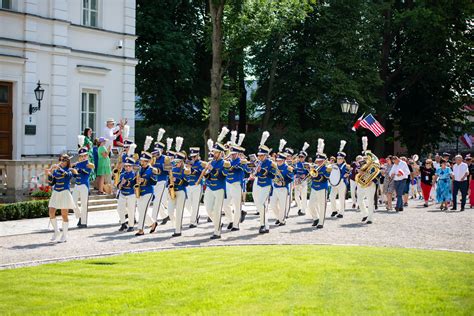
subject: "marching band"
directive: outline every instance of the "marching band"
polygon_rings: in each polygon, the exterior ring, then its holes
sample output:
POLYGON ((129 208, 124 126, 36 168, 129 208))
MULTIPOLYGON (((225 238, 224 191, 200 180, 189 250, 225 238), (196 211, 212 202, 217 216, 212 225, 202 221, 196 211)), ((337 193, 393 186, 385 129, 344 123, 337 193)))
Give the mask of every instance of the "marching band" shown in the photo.
MULTIPOLYGON (((324 227, 329 196, 331 217, 344 218, 347 188, 357 192, 357 200, 352 200, 360 207, 363 223, 373 224, 375 185, 380 173, 380 165, 377 157, 367 149, 367 137, 362 138, 363 151, 356 165, 347 165, 344 149, 346 142, 342 139, 334 162, 324 154, 324 139, 318 138, 315 163, 307 162, 309 144, 305 142, 301 150, 295 156, 293 149, 286 147, 287 142, 281 138, 277 153, 271 158, 272 149, 265 145, 270 135, 266 130, 262 134, 256 155, 246 156, 242 146, 245 135, 232 130, 229 142, 223 142, 230 130, 223 127, 216 141, 208 139, 209 158, 208 162, 201 160, 200 147, 189 147, 189 156, 182 148, 184 141, 183 137, 167 138, 166 145, 162 142, 165 130, 159 129, 153 152, 149 150, 154 138, 147 136, 140 157, 135 152, 137 145, 127 138, 129 132, 125 132, 124 145, 113 173, 118 202, 117 211, 120 223, 119 231, 131 232, 137 229, 135 236, 144 235, 145 224, 150 227, 150 235, 157 230, 160 217, 162 226, 171 220, 175 229, 172 237, 181 237, 184 209, 190 213, 189 229, 194 228, 199 224, 199 210, 202 200, 209 219, 214 228, 211 239, 220 239, 223 225, 230 231, 238 231, 247 214, 243 211, 247 181, 253 181, 252 194, 259 220, 259 234, 269 233, 269 217, 271 208, 276 227, 285 225, 294 196, 299 216, 305 216, 307 210, 312 220, 312 226, 319 230, 324 227), (151 216, 147 212, 152 204, 151 216), (171 147, 175 140, 175 152, 171 147)), ((46 171, 49 183, 53 186, 53 193, 49 204, 51 222, 54 230, 53 241, 60 237, 55 217, 55 209, 61 209, 63 214, 63 234, 60 241, 66 241, 68 228, 67 209, 73 209, 79 221, 78 227, 87 227, 87 205, 89 193, 89 175, 95 166, 88 161, 88 151, 83 145, 83 137, 79 136, 78 162, 71 165, 69 156, 63 155, 59 163, 46 171), (69 188, 72 177, 77 181, 71 196, 69 188), (82 205, 77 206, 79 199, 82 205)))

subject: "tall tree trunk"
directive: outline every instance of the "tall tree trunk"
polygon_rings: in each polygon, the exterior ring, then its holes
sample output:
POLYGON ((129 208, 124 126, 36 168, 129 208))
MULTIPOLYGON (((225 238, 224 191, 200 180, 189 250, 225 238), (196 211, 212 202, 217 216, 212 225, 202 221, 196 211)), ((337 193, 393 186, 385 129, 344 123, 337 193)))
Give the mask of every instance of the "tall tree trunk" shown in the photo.
POLYGON ((209 134, 212 139, 216 141, 220 125, 220 110, 222 90, 223 83, 222 74, 223 70, 222 65, 223 35, 222 23, 224 6, 225 0, 209 0, 212 25, 212 35, 211 39, 212 47, 212 57, 211 80, 210 118, 209 119, 209 134))
POLYGON ((277 36, 276 46, 273 52, 272 61, 271 67, 269 75, 269 80, 266 100, 265 103, 265 112, 262 125, 262 129, 268 129, 269 123, 271 116, 271 110, 273 93, 273 89, 275 78, 278 60, 278 52, 280 48, 282 41, 282 34, 279 33, 277 36))
POLYGON ((239 76, 239 120, 238 133, 246 133, 247 117, 247 91, 245 85, 244 59, 244 53, 242 48, 242 52, 239 61, 238 70, 239 76))

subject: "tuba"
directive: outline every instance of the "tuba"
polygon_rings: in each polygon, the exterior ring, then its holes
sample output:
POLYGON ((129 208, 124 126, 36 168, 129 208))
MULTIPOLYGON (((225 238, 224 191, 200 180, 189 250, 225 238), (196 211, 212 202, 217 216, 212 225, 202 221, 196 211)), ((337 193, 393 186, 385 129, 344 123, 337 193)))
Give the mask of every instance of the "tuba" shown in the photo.
POLYGON ((360 168, 359 172, 355 177, 355 182, 364 188, 368 187, 372 182, 380 173, 380 166, 378 158, 374 154, 370 152, 366 152, 366 163, 360 168))

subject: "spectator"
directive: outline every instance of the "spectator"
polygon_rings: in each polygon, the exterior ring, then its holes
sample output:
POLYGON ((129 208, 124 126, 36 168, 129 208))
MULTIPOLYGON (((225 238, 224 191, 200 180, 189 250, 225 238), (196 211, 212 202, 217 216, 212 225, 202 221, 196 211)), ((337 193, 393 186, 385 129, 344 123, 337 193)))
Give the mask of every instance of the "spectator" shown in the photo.
POLYGON ((393 156, 393 160, 394 164, 389 174, 392 179, 393 179, 394 183, 395 191, 396 191, 397 199, 395 210, 398 212, 403 211, 404 204, 403 200, 403 196, 405 193, 407 185, 407 179, 409 179, 410 171, 405 161, 401 160, 398 156, 393 156))
POLYGON ((450 202, 452 198, 451 185, 451 177, 452 173, 451 169, 447 165, 447 161, 443 159, 440 162, 441 167, 436 170, 435 177, 435 181, 437 181, 436 196, 438 203, 441 203, 440 208, 442 210, 447 210, 450 202))
POLYGON ((93 163, 94 163, 95 167, 95 170, 94 170, 90 173, 89 180, 91 182, 95 180, 96 171, 97 167, 97 162, 94 157, 92 136, 93 132, 92 128, 86 127, 84 130, 83 134, 85 137, 84 143, 84 147, 88 147, 88 160, 93 163))
POLYGON ((107 139, 101 136, 99 140, 98 157, 98 165, 97 176, 99 196, 105 194, 104 189, 104 184, 110 183, 111 172, 111 168, 109 154, 110 147, 106 147, 107 139))
POLYGON ((389 177, 390 172, 393 166, 392 160, 392 156, 388 156, 386 159, 385 171, 384 169, 383 173, 385 177, 384 181, 383 192, 386 196, 386 207, 388 211, 392 210, 393 208, 392 203, 393 193, 395 189, 394 184, 393 178, 389 177))
POLYGON ((406 157, 400 157, 400 161, 401 159, 407 166, 409 171, 409 175, 408 176, 405 180, 405 185, 403 193, 403 206, 408 206, 408 202, 410 187, 411 181, 413 177, 413 170, 412 166, 408 163, 408 161, 406 157))
POLYGON ((97 174, 98 166, 98 155, 99 139, 97 138, 95 138, 93 142, 93 146, 92 151, 93 160, 95 167, 94 171, 96 175, 97 174))
POLYGON ((424 207, 428 207, 428 204, 433 183, 433 178, 436 172, 436 171, 433 166, 433 163, 431 159, 427 159, 424 164, 424 165, 420 167, 421 185, 422 193, 424 201, 424 207))
POLYGON ((470 194, 469 192, 470 207, 473 208, 474 206, 474 164, 472 163, 472 159, 470 154, 467 154, 465 158, 466 164, 468 165, 469 173, 469 184, 470 190, 469 188, 470 194))
POLYGON ((454 181, 453 184, 453 206, 451 210, 457 210, 457 196, 459 190, 461 193, 461 212, 465 210, 465 207, 468 190, 469 182, 468 184, 469 173, 469 169, 467 164, 463 160, 462 156, 458 154, 455 156, 455 160, 453 164, 453 173, 452 177, 454 181))
POLYGON ((113 145, 116 138, 116 134, 117 136, 120 131, 120 129, 119 125, 115 127, 115 123, 114 119, 111 118, 106 121, 106 125, 104 128, 104 137, 106 141, 105 147, 110 149, 113 145))

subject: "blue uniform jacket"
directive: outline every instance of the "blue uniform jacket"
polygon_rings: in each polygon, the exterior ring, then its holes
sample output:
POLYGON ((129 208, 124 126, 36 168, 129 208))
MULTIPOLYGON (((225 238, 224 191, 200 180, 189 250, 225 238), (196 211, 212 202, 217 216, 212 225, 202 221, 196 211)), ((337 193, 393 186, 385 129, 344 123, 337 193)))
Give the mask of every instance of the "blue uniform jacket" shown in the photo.
POLYGON ((145 180, 140 184, 140 192, 141 196, 148 194, 153 194, 154 190, 153 191, 153 187, 157 182, 156 176, 153 172, 153 168, 149 166, 145 167, 147 168, 140 168, 139 172, 140 176, 140 177, 145 180))
POLYGON ((67 169, 58 169, 54 170, 52 174, 48 176, 48 181, 50 186, 53 186, 53 190, 59 192, 66 190, 70 190, 70 182, 73 175, 70 169, 66 168, 67 169))
POLYGON ((310 172, 303 166, 305 165, 301 162, 299 161, 295 164, 294 169, 295 178, 304 179, 307 175, 310 172))
POLYGON ((129 172, 125 172, 125 171, 121 173, 120 177, 120 181, 119 183, 124 179, 126 180, 125 184, 121 185, 119 184, 120 191, 120 194, 126 196, 130 196, 128 195, 134 194, 134 187, 136 183, 136 177, 135 172, 131 171, 129 172))
POLYGON ((186 187, 188 183, 186 180, 185 169, 181 167, 172 167, 172 172, 174 180, 174 190, 177 191, 186 191, 186 187))
POLYGON ((225 187, 227 171, 224 167, 224 162, 223 158, 218 160, 212 160, 211 163, 212 169, 209 174, 208 180, 206 181, 207 185, 210 190, 214 191, 222 189, 225 191, 226 185, 225 187))
POLYGON ((242 186, 244 181, 245 175, 246 173, 250 172, 250 170, 246 164, 241 163, 241 158, 236 158, 238 159, 231 160, 230 165, 231 163, 231 166, 228 170, 226 181, 228 183, 232 183, 239 182, 242 186))
POLYGON ((204 167, 203 161, 199 160, 198 160, 194 162, 193 163, 191 167, 191 173, 185 177, 189 185, 194 185, 197 183, 196 182, 200 176, 204 167))
POLYGON ((92 169, 86 166, 83 166, 78 164, 75 169, 78 171, 78 174, 73 176, 76 178, 76 185, 86 185, 89 189, 90 185, 90 181, 89 180, 92 169))
POLYGON ((273 172, 272 172, 274 168, 271 161, 272 160, 266 159, 261 163, 261 168, 259 172, 257 172, 257 185, 261 187, 264 187, 272 185, 272 180, 274 177, 273 172))
MULTIPOLYGON (((285 163, 280 166, 278 166, 278 168, 280 172, 283 177, 284 181, 284 183, 278 183, 274 182, 273 185, 276 188, 280 188, 284 187, 288 189, 289 191, 289 186, 291 182, 293 182, 294 177, 294 173, 292 168, 288 168, 290 167, 285 163)), ((274 181, 276 178, 275 176, 274 181)))
POLYGON ((322 190, 324 190, 328 188, 328 181, 329 173, 327 170, 326 166, 323 166, 319 169, 318 176, 314 178, 312 176, 311 181, 311 188, 317 191, 322 190))
POLYGON ((166 157, 163 155, 158 156, 160 157, 156 157, 156 160, 154 165, 153 166, 157 171, 156 178, 158 182, 165 181, 168 179, 168 171, 165 170, 165 163, 166 157))

